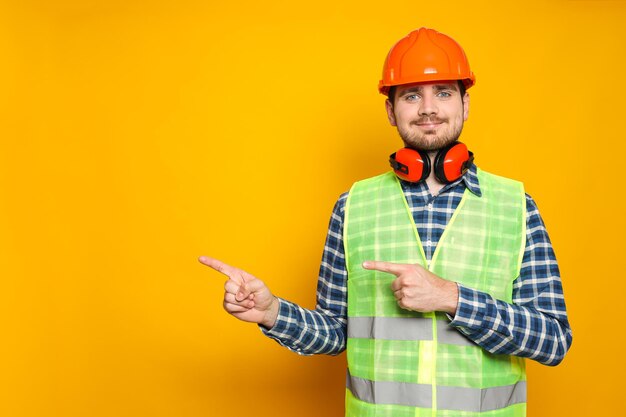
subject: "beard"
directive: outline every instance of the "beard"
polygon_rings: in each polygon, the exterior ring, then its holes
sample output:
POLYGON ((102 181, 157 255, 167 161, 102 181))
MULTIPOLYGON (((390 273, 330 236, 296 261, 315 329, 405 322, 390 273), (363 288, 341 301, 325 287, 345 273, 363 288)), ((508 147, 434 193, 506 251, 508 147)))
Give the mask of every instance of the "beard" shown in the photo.
POLYGON ((462 131, 463 125, 463 119, 457 120, 451 125, 449 119, 429 118, 421 118, 412 122, 407 126, 397 126, 398 133, 407 147, 418 150, 425 151, 433 151, 438 150, 458 140, 462 131), (424 130, 417 124, 426 122, 443 123, 436 129, 428 130, 424 130))

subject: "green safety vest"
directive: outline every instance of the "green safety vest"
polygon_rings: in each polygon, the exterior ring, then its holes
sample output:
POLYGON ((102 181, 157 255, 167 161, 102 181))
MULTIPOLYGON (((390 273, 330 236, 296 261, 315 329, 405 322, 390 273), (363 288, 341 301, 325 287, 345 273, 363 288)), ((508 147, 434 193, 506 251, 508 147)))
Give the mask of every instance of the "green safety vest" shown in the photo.
POLYGON ((487 352, 450 325, 447 316, 440 312, 422 313, 400 309, 390 287, 395 275, 363 269, 362 261, 369 260, 419 264, 441 277, 487 293, 500 300, 512 302, 512 283, 519 274, 525 243, 526 214, 524 189, 522 183, 477 170, 482 196, 478 196, 466 189, 438 244, 429 265, 426 259, 418 232, 398 179, 390 172, 353 184, 346 202, 344 225, 344 240, 348 278, 348 315, 346 417, 461 417, 480 416, 517 417, 526 415, 526 381, 524 358, 487 352))

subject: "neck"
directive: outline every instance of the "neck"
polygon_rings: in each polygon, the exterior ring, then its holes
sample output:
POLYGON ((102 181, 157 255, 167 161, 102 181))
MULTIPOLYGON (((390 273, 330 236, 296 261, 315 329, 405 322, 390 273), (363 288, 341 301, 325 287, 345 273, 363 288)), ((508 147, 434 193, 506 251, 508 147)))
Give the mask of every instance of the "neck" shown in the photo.
MULTIPOLYGON (((440 182, 436 177, 433 169, 431 169, 430 176, 426 179, 426 183, 432 196, 438 195, 439 191, 443 188, 445 184, 440 182)), ((428 156, 430 160, 431 167, 434 167, 434 161, 437 151, 428 151, 428 156)))

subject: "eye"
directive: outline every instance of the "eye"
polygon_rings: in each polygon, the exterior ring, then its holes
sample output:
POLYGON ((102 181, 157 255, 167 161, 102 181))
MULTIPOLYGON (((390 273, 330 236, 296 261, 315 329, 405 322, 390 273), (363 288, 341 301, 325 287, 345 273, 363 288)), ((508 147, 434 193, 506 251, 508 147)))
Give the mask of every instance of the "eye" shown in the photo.
POLYGON ((453 95, 450 92, 446 91, 441 91, 436 95, 439 97, 443 97, 445 98, 450 97, 453 95))
POLYGON ((416 94, 409 94, 405 96, 405 100, 410 101, 414 101, 418 99, 418 95, 416 94))

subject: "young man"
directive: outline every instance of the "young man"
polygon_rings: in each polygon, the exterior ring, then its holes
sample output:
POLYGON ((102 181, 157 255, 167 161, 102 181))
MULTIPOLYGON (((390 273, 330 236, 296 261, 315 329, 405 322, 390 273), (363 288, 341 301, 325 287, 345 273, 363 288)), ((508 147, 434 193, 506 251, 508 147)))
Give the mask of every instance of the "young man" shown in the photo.
POLYGON ((479 170, 465 145, 457 141, 470 111, 468 89, 476 82, 463 49, 452 39, 431 29, 419 28, 400 40, 388 53, 378 91, 388 96, 386 107, 389 122, 396 127, 406 147, 391 155, 393 171, 355 183, 349 193, 341 195, 333 210, 318 282, 318 302, 315 310, 308 310, 272 295, 266 284, 248 273, 206 256, 199 261, 230 277, 225 285, 224 308, 238 319, 258 323, 265 334, 298 354, 338 354, 347 348, 348 366, 346 416, 524 416, 526 411, 525 357, 553 366, 561 362, 571 343, 572 335, 566 313, 558 267, 545 226, 531 197, 526 194, 521 183, 479 170))

